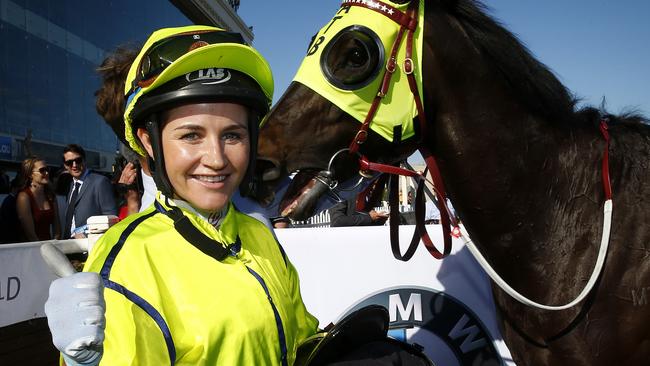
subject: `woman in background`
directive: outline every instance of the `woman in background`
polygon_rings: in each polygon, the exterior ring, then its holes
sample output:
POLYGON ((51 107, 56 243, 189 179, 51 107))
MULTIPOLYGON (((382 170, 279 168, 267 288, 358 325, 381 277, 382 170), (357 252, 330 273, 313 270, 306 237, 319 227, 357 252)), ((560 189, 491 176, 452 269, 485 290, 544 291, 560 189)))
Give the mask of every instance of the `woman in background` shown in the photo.
POLYGON ((17 215, 23 231, 25 241, 34 241, 55 239, 59 239, 61 233, 56 200, 55 196, 49 185, 49 172, 47 167, 45 161, 36 157, 31 157, 22 162, 20 176, 23 181, 23 187, 17 197, 17 215))

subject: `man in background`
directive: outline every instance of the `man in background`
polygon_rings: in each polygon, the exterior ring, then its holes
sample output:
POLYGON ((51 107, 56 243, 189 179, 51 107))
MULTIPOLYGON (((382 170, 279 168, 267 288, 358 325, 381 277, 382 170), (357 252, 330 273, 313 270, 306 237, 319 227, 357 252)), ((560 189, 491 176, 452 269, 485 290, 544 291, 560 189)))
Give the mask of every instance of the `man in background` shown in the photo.
POLYGON ((388 213, 383 211, 379 212, 372 209, 361 212, 356 210, 356 197, 339 203, 328 210, 330 217, 330 227, 357 226, 362 226, 383 225, 388 218, 388 213))
POLYGON ((90 171, 86 166, 86 154, 84 150, 81 146, 74 144, 70 144, 65 147, 63 153, 63 157, 65 168, 73 178, 71 188, 66 200, 67 204, 65 220, 65 225, 63 229, 64 238, 74 237, 75 229, 83 227, 89 217, 100 215, 116 215, 117 211, 114 197, 112 184, 108 178, 100 174, 90 171))

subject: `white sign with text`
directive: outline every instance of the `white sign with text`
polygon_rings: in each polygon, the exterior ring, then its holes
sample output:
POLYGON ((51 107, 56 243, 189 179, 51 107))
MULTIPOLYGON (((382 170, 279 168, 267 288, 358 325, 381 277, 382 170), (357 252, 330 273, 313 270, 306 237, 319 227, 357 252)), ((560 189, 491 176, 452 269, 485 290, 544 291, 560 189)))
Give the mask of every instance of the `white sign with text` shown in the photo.
MULTIPOLYGON (((401 262, 392 257, 388 226, 367 227, 276 229, 276 235, 300 275, 302 296, 309 311, 319 319, 321 329, 360 307, 372 304, 384 305, 390 314, 390 336, 423 346, 426 354, 438 365, 515 365, 499 332, 488 278, 459 240, 454 240, 452 254, 443 260, 435 260, 421 244, 410 262, 401 262)), ((41 242, 0 245, 0 327, 44 316, 43 306, 47 297, 50 282, 56 278, 44 262, 40 253, 41 242)), ((56 243, 70 253, 76 247, 88 249, 87 240, 69 240, 56 243)), ((400 237, 404 252, 414 230, 414 226, 401 226, 400 237)), ((431 236, 437 242, 443 241, 440 225, 429 225, 428 229, 431 236)))
MULTIPOLYGON (((377 304, 385 306, 389 312, 391 336, 421 345, 436 365, 515 365, 499 332, 489 279, 460 240, 454 240, 452 254, 442 260, 434 259, 421 243, 414 256, 409 262, 395 260, 391 252, 388 226, 364 227, 285 229, 276 229, 276 235, 299 274, 303 299, 309 311, 319 319, 321 328, 333 323, 352 311, 366 305, 377 304)), ((400 237, 403 254, 410 242, 415 226, 401 226, 400 237)), ((442 231, 440 225, 428 225, 429 234, 436 244, 442 244, 442 231)))
POLYGON ((44 311, 44 304, 48 296, 49 283, 57 277, 49 269, 43 260, 40 253, 41 242, 14 244, 0 244, 0 327, 31 319, 45 316, 44 311))

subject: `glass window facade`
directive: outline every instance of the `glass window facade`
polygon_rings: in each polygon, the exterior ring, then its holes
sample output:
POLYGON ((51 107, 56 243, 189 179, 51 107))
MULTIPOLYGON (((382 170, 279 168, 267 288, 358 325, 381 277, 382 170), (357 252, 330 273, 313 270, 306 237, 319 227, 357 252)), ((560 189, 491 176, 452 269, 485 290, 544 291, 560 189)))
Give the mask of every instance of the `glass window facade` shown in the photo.
POLYGON ((69 143, 78 143, 96 158, 93 168, 108 171, 111 167, 113 155, 117 147, 117 139, 95 110, 94 92, 99 88, 100 80, 95 71, 106 55, 120 45, 129 44, 140 45, 153 30, 161 27, 187 25, 194 23, 171 3, 164 0, 119 1, 111 0, 0 0, 0 135, 3 139, 3 153, 0 157, 3 161, 21 161, 25 156, 26 144, 33 153, 45 157, 50 164, 59 165, 63 146, 69 143), (11 139, 11 159, 8 154, 7 138, 11 139), (27 138, 29 144, 22 142, 27 138))

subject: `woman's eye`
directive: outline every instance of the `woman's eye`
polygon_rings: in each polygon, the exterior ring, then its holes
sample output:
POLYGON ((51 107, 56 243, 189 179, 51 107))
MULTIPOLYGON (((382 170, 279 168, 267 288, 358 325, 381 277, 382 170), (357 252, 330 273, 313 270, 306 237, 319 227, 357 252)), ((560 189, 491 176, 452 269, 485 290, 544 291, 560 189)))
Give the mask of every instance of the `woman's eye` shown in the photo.
POLYGON ((223 135, 223 139, 229 141, 233 141, 241 139, 241 135, 238 133, 232 132, 228 132, 223 135))
POLYGON ((189 141, 193 141, 198 139, 199 138, 199 134, 194 132, 190 132, 190 133, 183 134, 181 137, 181 139, 189 141))

